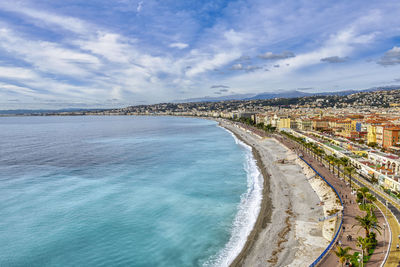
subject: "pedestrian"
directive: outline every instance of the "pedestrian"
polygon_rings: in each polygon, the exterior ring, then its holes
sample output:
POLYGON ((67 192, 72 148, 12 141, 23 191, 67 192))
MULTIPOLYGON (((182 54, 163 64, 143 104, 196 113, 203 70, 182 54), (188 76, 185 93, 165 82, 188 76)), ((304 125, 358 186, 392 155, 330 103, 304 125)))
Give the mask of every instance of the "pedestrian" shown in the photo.
POLYGON ((397 242, 397 246, 396 247, 398 251, 399 249, 399 244, 397 242))
POLYGON ((345 226, 343 226, 343 231, 345 231, 345 226))

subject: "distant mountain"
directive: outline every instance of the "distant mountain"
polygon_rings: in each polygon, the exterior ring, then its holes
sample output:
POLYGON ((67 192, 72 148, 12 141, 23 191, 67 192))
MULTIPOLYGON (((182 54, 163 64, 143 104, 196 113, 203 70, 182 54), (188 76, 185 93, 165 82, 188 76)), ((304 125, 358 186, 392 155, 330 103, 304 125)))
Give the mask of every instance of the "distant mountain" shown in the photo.
POLYGON ((241 100, 257 100, 279 98, 291 98, 312 96, 316 96, 321 95, 321 96, 328 95, 333 95, 344 96, 360 92, 366 92, 384 90, 393 90, 400 89, 400 85, 390 85, 388 86, 375 87, 362 90, 350 90, 330 92, 324 92, 312 93, 300 91, 299 90, 283 91, 278 93, 268 92, 256 94, 242 94, 230 95, 218 97, 211 97, 207 96, 202 98, 196 98, 180 100, 172 101, 175 103, 202 102, 216 102, 220 101, 241 100))
POLYGON ((234 95, 223 96, 217 97, 212 97, 208 96, 199 98, 193 98, 181 100, 175 100, 171 102, 175 103, 179 103, 198 102, 217 102, 221 101, 238 100, 243 100, 254 96, 257 94, 236 94, 234 95))
POLYGON ((249 98, 243 99, 244 100, 257 100, 264 99, 283 98, 292 98, 308 96, 315 95, 312 93, 303 92, 296 90, 292 90, 294 91, 286 91, 278 93, 264 93, 258 94, 249 98))

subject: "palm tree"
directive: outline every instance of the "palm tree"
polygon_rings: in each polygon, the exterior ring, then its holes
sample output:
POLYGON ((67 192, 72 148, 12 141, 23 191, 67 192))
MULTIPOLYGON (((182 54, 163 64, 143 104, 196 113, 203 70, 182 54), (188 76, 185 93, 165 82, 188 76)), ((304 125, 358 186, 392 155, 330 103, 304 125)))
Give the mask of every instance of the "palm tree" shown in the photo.
POLYGON ((362 210, 364 210, 371 216, 375 218, 376 218, 374 211, 376 210, 376 208, 375 204, 371 203, 365 203, 367 204, 363 204, 362 210))
POLYGON ((329 171, 331 171, 331 166, 333 163, 333 159, 334 159, 332 155, 328 155, 326 158, 326 159, 328 163, 328 164, 329 171))
POLYGON ((344 170, 345 174, 347 174, 349 178, 350 186, 351 189, 352 176, 356 171, 354 167, 345 167, 344 170))
POLYGON ((377 200, 375 196, 373 194, 369 193, 367 193, 366 196, 366 200, 372 203, 373 202, 375 202, 377 200))
POLYGON ((349 251, 352 249, 349 247, 344 248, 340 246, 337 246, 337 250, 335 251, 334 251, 336 255, 339 259, 339 260, 343 267, 343 265, 351 256, 351 254, 349 254, 349 251))
POLYGON ((365 236, 368 237, 370 233, 371 230, 376 230, 380 235, 381 233, 380 231, 381 227, 377 224, 377 220, 375 216, 370 216, 372 215, 368 214, 363 217, 359 216, 356 216, 355 218, 357 222, 356 224, 351 227, 353 228, 356 226, 360 227, 359 228, 358 232, 361 230, 359 229, 364 229, 365 231, 365 236))
POLYGON ((340 160, 341 160, 343 164, 341 165, 345 166, 348 166, 349 162, 349 159, 345 157, 341 157, 340 160))
POLYGON ((357 236, 357 241, 356 245, 359 247, 361 247, 364 253, 364 255, 368 255, 369 253, 368 254, 369 249, 373 247, 374 245, 369 238, 363 238, 359 236, 358 238, 357 236))
POLYGON ((337 166, 337 176, 340 177, 340 167, 342 164, 341 160, 337 158, 334 159, 336 160, 334 160, 337 166))
POLYGON ((368 193, 369 193, 369 189, 366 187, 361 187, 363 188, 359 188, 357 191, 358 194, 362 196, 363 205, 364 203, 365 205, 365 201, 368 193))
POLYGON ((343 166, 344 166, 343 161, 342 161, 339 159, 337 159, 338 169, 338 175, 340 178, 340 172, 342 172, 340 168, 343 166))

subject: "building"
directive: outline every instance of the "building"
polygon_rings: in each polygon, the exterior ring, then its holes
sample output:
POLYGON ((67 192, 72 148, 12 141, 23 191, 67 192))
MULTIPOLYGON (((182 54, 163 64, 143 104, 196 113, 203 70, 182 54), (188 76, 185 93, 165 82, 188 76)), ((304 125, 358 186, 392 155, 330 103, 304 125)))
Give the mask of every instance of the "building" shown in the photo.
POLYGON ((296 118, 297 129, 304 131, 308 131, 312 130, 312 121, 310 119, 304 118, 298 118, 297 120, 296 118))
POLYGON ((383 125, 377 125, 376 128, 376 143, 380 146, 384 145, 383 144, 383 140, 384 136, 383 134, 385 126, 383 125))
POLYGON ((288 128, 287 129, 291 128, 291 119, 286 117, 287 118, 283 117, 280 117, 278 123, 278 127, 277 125, 278 130, 280 130, 284 128, 288 128))
POLYGON ((262 123, 266 125, 265 122, 265 118, 268 116, 265 114, 256 114, 255 117, 255 123, 258 124, 262 123))
POLYGON ((377 125, 368 125, 367 130, 368 131, 367 136, 367 142, 368 144, 377 143, 376 126, 377 125))
POLYGON ((382 146, 387 149, 393 146, 395 147, 400 145, 399 135, 400 131, 400 127, 396 126, 398 127, 385 128, 383 134, 383 144, 382 146))
POLYGON ((252 112, 239 112, 238 114, 238 118, 252 119, 254 122, 255 118, 256 113, 252 112))
POLYGON ((328 120, 322 118, 320 119, 316 118, 318 119, 312 119, 312 129, 316 131, 323 131, 329 129, 329 125, 328 120))

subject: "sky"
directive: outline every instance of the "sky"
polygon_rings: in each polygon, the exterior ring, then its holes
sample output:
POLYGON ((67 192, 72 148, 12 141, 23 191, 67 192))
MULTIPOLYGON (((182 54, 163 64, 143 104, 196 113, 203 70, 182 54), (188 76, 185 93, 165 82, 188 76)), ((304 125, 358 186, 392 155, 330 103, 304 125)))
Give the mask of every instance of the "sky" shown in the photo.
POLYGON ((60 1, 38 0, 0 0, 0 109, 108 108, 157 103, 208 96, 213 97, 241 94, 298 90, 311 92, 334 91, 400 84, 400 0, 343 1, 291 0, 276 1, 262 0, 233 1, 215 0, 67 0, 60 1))

